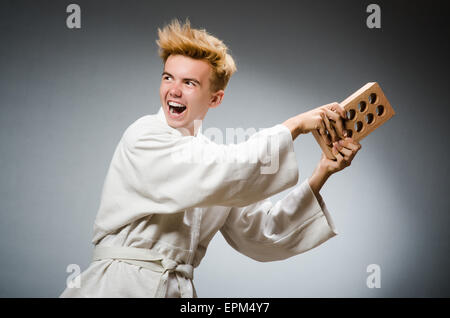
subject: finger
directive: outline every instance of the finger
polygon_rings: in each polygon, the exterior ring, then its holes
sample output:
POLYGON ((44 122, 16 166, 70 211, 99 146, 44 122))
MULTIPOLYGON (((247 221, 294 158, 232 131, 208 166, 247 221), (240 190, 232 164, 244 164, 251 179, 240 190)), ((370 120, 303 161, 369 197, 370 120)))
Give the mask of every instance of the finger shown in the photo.
POLYGON ((334 111, 332 111, 332 110, 328 108, 324 108, 323 110, 324 110, 329 118, 336 122, 340 117, 340 115, 334 111))
POLYGON ((315 119, 315 127, 318 131, 320 135, 324 135, 326 133, 326 129, 324 124, 323 121, 322 117, 319 113, 319 116, 320 118, 315 119))
POLYGON ((339 141, 339 144, 344 147, 351 149, 353 151, 358 151, 360 148, 361 150, 361 146, 358 142, 352 141, 354 140, 350 138, 346 138, 344 139, 339 141))
POLYGON ((342 118, 346 119, 346 112, 345 110, 339 103, 335 102, 328 105, 327 104, 327 108, 338 113, 342 118))
POLYGON ((337 135, 333 127, 332 127, 325 110, 325 113, 321 114, 321 116, 329 133, 331 137, 331 141, 333 142, 337 140, 336 135, 337 137, 337 135))
POLYGON ((337 169, 339 165, 338 164, 338 160, 337 156, 340 155, 338 150, 333 145, 332 149, 332 153, 334 157, 334 159, 332 161, 331 165, 333 169, 337 169))
POLYGON ((333 147, 333 155, 335 156, 336 160, 336 165, 337 167, 341 167, 342 165, 343 159, 344 161, 342 154, 340 154, 340 153, 336 147, 333 147))
POLYGON ((331 141, 328 136, 327 133, 326 127, 324 123, 324 121, 322 116, 321 114, 321 119, 323 119, 319 121, 319 133, 321 136, 326 145, 331 145, 331 141))
POLYGON ((343 157, 344 161, 351 161, 351 160, 356 152, 354 152, 351 150, 341 145, 341 141, 343 140, 338 141, 340 142, 334 142, 333 145, 343 157))
POLYGON ((338 151, 344 156, 345 161, 346 160, 349 160, 352 156, 354 152, 350 149, 343 147, 338 151))
MULTIPOLYGON (((344 154, 345 166, 350 166, 354 158, 361 147, 358 142, 358 144, 350 143, 351 142, 348 143, 349 147, 343 147, 342 150, 339 151, 344 154), (351 147, 352 149, 348 148, 351 147)), ((341 144, 343 143, 342 140, 338 143, 341 144)))
POLYGON ((332 119, 335 124, 335 129, 337 133, 337 135, 341 138, 345 138, 344 133, 344 129, 343 122, 341 118, 337 113, 325 108, 324 110, 325 110, 327 116, 332 119))

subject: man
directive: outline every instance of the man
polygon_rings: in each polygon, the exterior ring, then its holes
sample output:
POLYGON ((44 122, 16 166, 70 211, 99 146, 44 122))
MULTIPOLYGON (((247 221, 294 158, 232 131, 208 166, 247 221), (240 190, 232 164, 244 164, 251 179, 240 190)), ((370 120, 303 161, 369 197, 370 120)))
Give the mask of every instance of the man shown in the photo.
POLYGON ((92 264, 81 274, 80 288, 67 288, 60 297, 197 297, 192 281, 194 268, 198 266, 213 236, 220 230, 227 242, 241 253, 260 261, 281 260, 306 251, 319 245, 336 234, 331 217, 319 193, 321 188, 329 176, 349 165, 361 146, 345 136, 341 118, 345 118, 345 111, 336 103, 329 104, 291 118, 283 123, 257 132, 245 142, 234 145, 217 145, 200 133, 198 122, 204 119, 209 109, 219 106, 224 96, 224 90, 236 67, 224 44, 204 30, 191 29, 188 20, 183 26, 176 20, 159 32, 160 55, 164 62, 160 91, 161 108, 157 114, 144 116, 127 128, 115 151, 104 185, 101 202, 94 227, 94 255, 92 264), (298 135, 308 133, 316 128, 328 142, 334 142, 335 161, 322 157, 311 177, 295 188, 274 206, 268 197, 295 185, 298 180, 298 168, 292 144, 298 135), (272 171, 264 170, 268 159, 277 160, 277 167, 272 171), (215 156, 214 160, 209 160, 198 153, 215 156), (269 156, 266 150, 270 145, 271 151, 269 156))

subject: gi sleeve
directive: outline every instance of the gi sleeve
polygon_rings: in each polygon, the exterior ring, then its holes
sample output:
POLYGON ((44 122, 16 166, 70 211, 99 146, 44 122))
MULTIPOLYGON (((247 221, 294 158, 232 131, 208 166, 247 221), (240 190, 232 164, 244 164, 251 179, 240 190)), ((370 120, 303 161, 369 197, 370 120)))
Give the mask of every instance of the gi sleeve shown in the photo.
POLYGON ((252 135, 247 141, 237 144, 226 145, 207 142, 203 139, 191 136, 177 136, 155 132, 134 134, 130 133, 123 138, 126 145, 118 169, 124 169, 120 180, 126 184, 130 195, 136 193, 146 200, 148 209, 154 213, 171 213, 194 207, 201 207, 217 205, 226 206, 244 206, 261 200, 295 185, 298 180, 298 167, 293 148, 292 136, 288 128, 281 124, 260 131, 252 135))
POLYGON ((311 189, 306 179, 302 184, 293 189, 287 196, 274 204, 268 199, 240 208, 236 207, 232 208, 226 221, 222 227, 221 232, 228 243, 239 252, 255 260, 265 262, 285 259, 312 249, 338 234, 326 206, 321 197, 317 199, 311 189))

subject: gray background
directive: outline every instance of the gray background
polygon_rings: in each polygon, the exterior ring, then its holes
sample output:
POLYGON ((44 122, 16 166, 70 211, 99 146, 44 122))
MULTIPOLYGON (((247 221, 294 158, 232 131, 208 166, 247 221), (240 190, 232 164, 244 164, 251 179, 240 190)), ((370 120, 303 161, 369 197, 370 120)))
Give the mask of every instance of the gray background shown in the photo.
MULTIPOLYGON (((175 17, 182 19, 189 17, 194 27, 205 28, 229 44, 239 69, 231 80, 222 105, 208 113, 204 127, 218 127, 224 132, 227 127, 260 128, 273 126, 294 115, 333 101, 341 101, 368 81, 378 81, 398 114, 362 142, 363 147, 351 167, 332 177, 323 188, 322 194, 333 216, 340 234, 316 249, 284 261, 260 263, 245 257, 228 246, 220 234, 214 238, 202 263, 196 271, 194 281, 200 297, 450 297, 448 169, 449 68, 447 15, 442 1, 417 4, 408 1, 377 1, 382 10, 382 30, 368 29, 365 25, 367 1, 74 1, 82 8, 82 29, 70 30, 65 26, 67 1, 2 1, 0 9, 0 169, 1 174, 0 193, 0 297, 58 297, 65 287, 67 264, 79 264, 83 271, 90 263, 92 229, 105 176, 116 145, 125 129, 140 116, 157 112, 159 105, 158 91, 162 64, 157 54, 156 30, 175 17), (369 289, 366 285, 368 264, 378 264, 381 268, 381 289, 369 289)), ((312 136, 307 134, 294 141, 300 172, 300 182, 309 176, 320 156, 320 150, 312 136)), ((274 202, 283 196, 284 192, 272 198, 274 202)))

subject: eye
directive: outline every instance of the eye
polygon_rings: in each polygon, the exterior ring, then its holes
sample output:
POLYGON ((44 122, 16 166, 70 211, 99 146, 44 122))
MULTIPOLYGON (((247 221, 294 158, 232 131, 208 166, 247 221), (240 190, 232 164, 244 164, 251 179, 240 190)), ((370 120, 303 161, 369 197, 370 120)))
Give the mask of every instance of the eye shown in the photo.
POLYGON ((170 76, 166 75, 164 75, 163 78, 165 80, 167 80, 171 78, 170 76))
POLYGON ((186 81, 186 84, 189 86, 195 86, 195 82, 191 81, 186 81))

